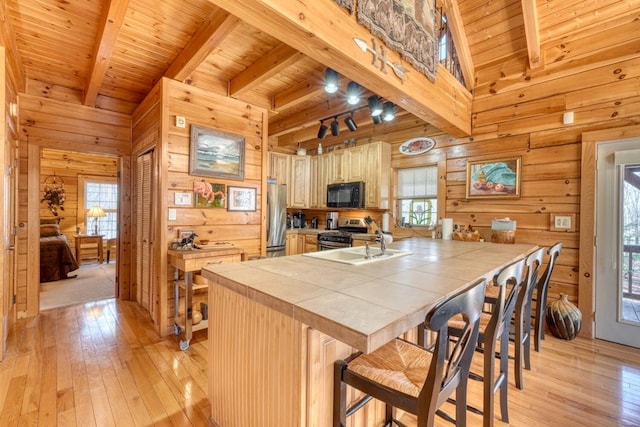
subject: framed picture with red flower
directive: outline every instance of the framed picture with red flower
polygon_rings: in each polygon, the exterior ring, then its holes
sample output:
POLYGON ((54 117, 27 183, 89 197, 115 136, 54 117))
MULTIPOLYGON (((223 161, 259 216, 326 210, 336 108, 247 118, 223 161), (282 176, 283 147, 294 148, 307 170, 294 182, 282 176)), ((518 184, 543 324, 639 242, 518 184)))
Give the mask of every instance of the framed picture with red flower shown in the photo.
POLYGON ((467 161, 466 170, 466 199, 481 198, 517 198, 521 196, 521 157, 513 157, 493 160, 473 161, 467 161))

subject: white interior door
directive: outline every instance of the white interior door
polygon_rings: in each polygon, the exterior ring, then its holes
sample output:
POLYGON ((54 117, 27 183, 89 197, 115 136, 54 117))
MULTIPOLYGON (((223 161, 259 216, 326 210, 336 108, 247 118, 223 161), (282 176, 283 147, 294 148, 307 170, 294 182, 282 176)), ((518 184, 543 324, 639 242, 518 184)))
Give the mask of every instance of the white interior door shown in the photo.
POLYGON ((596 207, 596 266, 595 271, 596 305, 595 334, 596 338, 602 339, 640 348, 640 140, 599 144, 597 154, 596 207))

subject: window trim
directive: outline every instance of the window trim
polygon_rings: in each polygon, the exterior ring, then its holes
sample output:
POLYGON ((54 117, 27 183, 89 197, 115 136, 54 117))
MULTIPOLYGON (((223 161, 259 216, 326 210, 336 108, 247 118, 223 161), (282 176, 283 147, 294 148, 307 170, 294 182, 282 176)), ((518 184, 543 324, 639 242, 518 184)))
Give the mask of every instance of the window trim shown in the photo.
MULTIPOLYGON (((92 182, 115 184, 120 191, 118 179, 116 177, 99 175, 78 175, 78 185, 77 224, 78 227, 84 228, 86 234, 90 234, 90 227, 86 222, 85 193, 85 185, 87 181, 92 182)), ((120 199, 118 201, 118 208, 116 212, 119 221, 120 199)))

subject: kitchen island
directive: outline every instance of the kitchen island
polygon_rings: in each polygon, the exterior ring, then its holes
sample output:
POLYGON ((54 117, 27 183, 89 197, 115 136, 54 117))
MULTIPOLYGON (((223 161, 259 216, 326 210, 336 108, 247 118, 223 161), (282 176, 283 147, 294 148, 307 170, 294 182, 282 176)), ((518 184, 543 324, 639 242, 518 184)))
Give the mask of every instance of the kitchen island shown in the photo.
MULTIPOLYGON (((209 290, 209 394, 213 424, 221 427, 248 426, 331 426, 333 362, 356 351, 371 352, 397 336, 411 334, 438 301, 481 277, 490 278, 501 268, 535 250, 535 245, 516 244, 512 245, 413 238, 390 244, 390 248, 413 251, 411 255, 356 266, 306 257, 301 255, 206 267, 201 271, 212 283, 209 290)), ((363 420, 382 419, 383 406, 373 402, 349 421, 350 425, 363 420)))

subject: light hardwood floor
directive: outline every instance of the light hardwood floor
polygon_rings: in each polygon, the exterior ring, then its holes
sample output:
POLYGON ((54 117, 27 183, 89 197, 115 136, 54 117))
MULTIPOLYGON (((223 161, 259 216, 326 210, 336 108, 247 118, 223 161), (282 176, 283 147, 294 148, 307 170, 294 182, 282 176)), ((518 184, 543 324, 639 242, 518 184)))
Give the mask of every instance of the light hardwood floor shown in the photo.
MULTIPOLYGON (((207 399, 207 379, 206 370, 207 344, 205 331, 196 333, 189 349, 181 352, 174 337, 160 338, 152 330, 143 311, 134 303, 112 299, 46 311, 34 319, 20 320, 10 333, 8 357, 0 364, 0 426, 206 426, 210 408, 207 399)), ((544 341, 542 353, 532 353, 533 371, 525 371, 525 389, 521 391, 513 387, 513 376, 510 370, 509 410, 511 426, 640 426, 640 350, 599 341, 578 340, 566 342, 550 336, 544 341)), ((470 404, 481 405, 480 383, 471 380, 470 404)), ((481 416, 469 414, 469 426, 481 426, 481 416)), ((437 426, 452 426, 444 420, 437 420, 437 426)), ((480 370, 481 357, 477 357, 474 369, 480 370)), ((410 427, 416 424, 410 417, 404 417, 410 427)), ((496 418, 496 426, 507 426, 496 418)))

